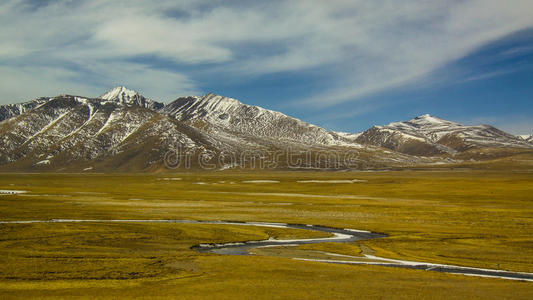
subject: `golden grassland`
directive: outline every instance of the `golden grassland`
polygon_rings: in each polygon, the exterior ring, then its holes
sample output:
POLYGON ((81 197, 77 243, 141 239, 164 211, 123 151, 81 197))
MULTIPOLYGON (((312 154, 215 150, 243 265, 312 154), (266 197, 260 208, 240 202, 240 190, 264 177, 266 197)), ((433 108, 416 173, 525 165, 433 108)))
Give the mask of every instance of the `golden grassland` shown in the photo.
MULTIPOLYGON (((0 220, 93 219, 180 219, 288 222, 367 230, 386 233, 390 237, 344 244, 330 243, 300 246, 291 252, 323 251, 357 256, 365 249, 383 257, 518 271, 533 272, 533 173, 502 171, 435 171, 361 172, 242 172, 235 171, 159 174, 0 174, 0 189, 27 190, 26 194, 0 196, 0 220), (361 179, 354 183, 299 183, 306 180, 342 180, 361 179), (246 182, 254 180, 274 180, 279 182, 246 182)), ((0 224, 0 298, 48 297, 115 298, 147 297, 168 298, 321 298, 325 299, 363 297, 428 298, 532 298, 533 283, 374 266, 337 265, 293 260, 287 257, 271 257, 276 250, 258 251, 256 256, 225 256, 195 252, 189 247, 201 243, 217 243, 264 239, 268 238, 323 237, 324 233, 292 229, 199 224, 133 223, 50 223, 46 224, 0 224)))

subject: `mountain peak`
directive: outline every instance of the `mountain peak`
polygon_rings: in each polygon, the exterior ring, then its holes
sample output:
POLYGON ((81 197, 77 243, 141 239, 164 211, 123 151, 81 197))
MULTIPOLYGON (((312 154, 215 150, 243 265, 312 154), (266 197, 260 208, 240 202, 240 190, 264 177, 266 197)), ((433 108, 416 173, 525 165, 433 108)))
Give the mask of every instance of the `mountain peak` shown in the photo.
POLYGON ((128 106, 138 106, 152 109, 157 110, 163 108, 164 104, 148 99, 141 95, 136 91, 128 89, 124 86, 117 86, 107 92, 99 97, 100 99, 108 101, 116 102, 116 103, 128 106))
POLYGON ((410 128, 414 130, 423 129, 423 128, 428 129, 436 127, 449 126, 462 126, 461 124, 451 121, 443 119, 433 116, 429 114, 424 114, 409 120, 410 121, 402 121, 389 123, 388 125, 382 126, 374 126, 380 128, 388 128, 393 129, 404 128, 410 128))
POLYGON ((112 101, 114 100, 118 100, 121 102, 123 102, 119 100, 131 100, 129 99, 136 97, 134 96, 139 96, 139 93, 133 90, 128 89, 124 86, 117 86, 110 90, 106 93, 100 96, 99 98, 112 101))
POLYGON ((433 116, 429 114, 425 114, 420 116, 419 116, 405 122, 398 122, 398 123, 402 123, 407 125, 409 126, 413 126, 417 128, 428 128, 447 126, 464 126, 460 124, 455 122, 443 119, 433 116))
POLYGON ((449 123, 453 123, 450 121, 446 120, 433 116, 429 114, 425 114, 423 115, 422 115, 410 120, 409 122, 414 123, 425 123, 436 124, 449 123))
POLYGON ((433 118, 435 117, 430 114, 425 114, 421 115, 415 118, 420 119, 424 119, 433 118))
POLYGON ((533 142, 533 134, 531 135, 519 135, 517 136, 524 140, 528 142, 533 142))

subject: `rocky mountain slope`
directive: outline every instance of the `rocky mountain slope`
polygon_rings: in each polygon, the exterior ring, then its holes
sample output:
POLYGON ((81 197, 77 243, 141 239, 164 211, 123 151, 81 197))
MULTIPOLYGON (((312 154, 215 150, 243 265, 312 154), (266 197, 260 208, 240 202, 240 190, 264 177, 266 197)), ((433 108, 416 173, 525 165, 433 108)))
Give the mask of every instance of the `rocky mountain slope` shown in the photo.
POLYGON ((125 160, 127 165, 136 165, 136 169, 148 168, 163 155, 162 150, 174 144, 195 145, 185 132, 183 125, 161 115, 155 111, 138 106, 129 107, 113 101, 64 95, 53 98, 29 111, 6 120, 0 123, 0 148, 3 152, 0 156, 0 164, 23 169, 30 169, 35 166, 39 169, 50 169, 65 168, 73 164, 90 168, 90 163, 106 161, 112 165, 116 163, 120 165, 120 160, 125 160))
POLYGON ((12 104, 4 105, 0 106, 0 122, 6 119, 13 118, 11 117, 17 116, 38 106, 43 104, 50 100, 50 98, 39 98, 34 100, 23 103, 16 104, 12 104))
POLYGON ((246 105, 237 100, 210 93, 200 97, 195 96, 179 98, 163 108, 161 112, 170 116, 181 122, 198 125, 211 134, 231 136, 239 136, 253 142, 258 139, 269 140, 275 143, 286 142, 295 142, 307 145, 339 146, 360 147, 357 143, 336 133, 285 115, 279 112, 265 109, 257 106, 246 105))
POLYGON ((469 126, 446 120, 441 119, 430 115, 422 115, 411 120, 402 122, 396 122, 383 126, 375 126, 367 130, 358 136, 356 141, 367 145, 372 145, 386 148, 406 154, 427 156, 442 155, 455 155, 459 153, 473 149, 486 148, 533 148, 532 144, 516 136, 502 131, 489 125, 483 125, 469 126))

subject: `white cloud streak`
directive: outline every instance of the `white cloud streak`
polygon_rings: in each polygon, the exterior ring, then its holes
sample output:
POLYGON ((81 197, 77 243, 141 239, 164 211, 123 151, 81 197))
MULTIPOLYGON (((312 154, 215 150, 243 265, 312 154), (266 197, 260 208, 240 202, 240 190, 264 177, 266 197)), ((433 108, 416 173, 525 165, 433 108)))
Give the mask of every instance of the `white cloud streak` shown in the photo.
POLYGON ((0 78, 7 80, 1 87, 5 98, 19 99, 66 89, 96 95, 111 84, 124 84, 140 90, 153 97, 169 100, 181 94, 200 92, 192 74, 179 67, 162 70, 150 64, 132 60, 140 56, 154 57, 192 68, 199 65, 210 76, 244 78, 279 72, 304 72, 318 68, 323 74, 323 90, 312 97, 295 100, 317 107, 330 106, 349 101, 356 101, 367 95, 419 82, 436 70, 468 54, 482 46, 519 30, 533 26, 532 5, 530 0, 465 0, 443 1, 414 0, 408 1, 292 1, 240 2, 240 6, 231 2, 214 4, 210 1, 136 1, 55 1, 36 7, 29 1, 8 0, 0 4, 0 78))

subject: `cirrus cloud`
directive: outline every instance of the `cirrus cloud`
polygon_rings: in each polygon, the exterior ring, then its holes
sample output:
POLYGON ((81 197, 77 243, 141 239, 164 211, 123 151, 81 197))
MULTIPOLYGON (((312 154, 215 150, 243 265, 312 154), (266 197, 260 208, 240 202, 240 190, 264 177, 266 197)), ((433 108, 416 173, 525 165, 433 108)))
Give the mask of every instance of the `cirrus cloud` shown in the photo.
POLYGON ((199 0, 179 1, 102 1, 36 1, 8 0, 0 4, 0 42, 0 77, 4 80, 2 101, 8 102, 71 89, 97 96, 111 84, 126 84, 145 92, 151 97, 169 100, 183 94, 202 92, 200 78, 216 81, 221 77, 246 80, 251 77, 287 72, 302 73, 319 70, 321 75, 316 84, 318 92, 294 99, 294 103, 318 107, 332 106, 349 101, 358 101, 367 95, 423 81, 434 71, 465 56, 486 44, 533 25, 531 0, 498 1, 486 0, 429 1, 425 0, 397 1, 298 1, 216 2, 199 0), (165 67, 152 63, 155 59, 171 62, 165 67))

